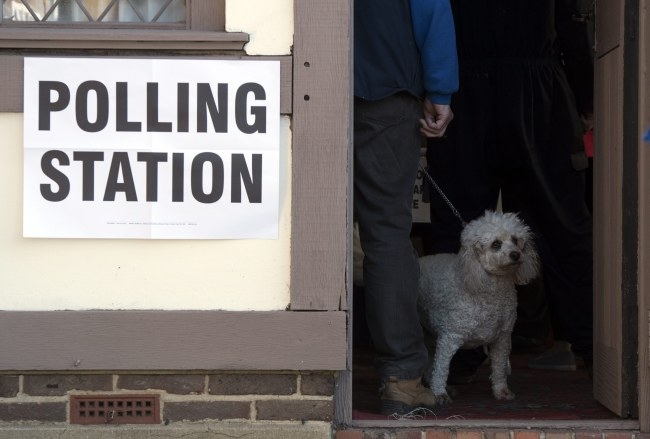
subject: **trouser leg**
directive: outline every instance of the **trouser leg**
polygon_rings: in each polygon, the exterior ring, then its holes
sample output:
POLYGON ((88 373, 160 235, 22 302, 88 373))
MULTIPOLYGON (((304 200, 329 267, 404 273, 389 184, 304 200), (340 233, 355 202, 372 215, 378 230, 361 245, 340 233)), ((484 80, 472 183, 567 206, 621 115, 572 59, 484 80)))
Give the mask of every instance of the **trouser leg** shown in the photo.
POLYGON ((364 260, 363 267, 367 323, 377 352, 376 367, 382 379, 393 375, 400 379, 413 379, 421 376, 427 362, 427 353, 416 307, 419 266, 417 256, 410 240, 412 199, 420 153, 421 141, 418 129, 418 119, 422 113, 421 103, 411 95, 399 94, 377 102, 355 101, 354 128, 354 202, 364 260))

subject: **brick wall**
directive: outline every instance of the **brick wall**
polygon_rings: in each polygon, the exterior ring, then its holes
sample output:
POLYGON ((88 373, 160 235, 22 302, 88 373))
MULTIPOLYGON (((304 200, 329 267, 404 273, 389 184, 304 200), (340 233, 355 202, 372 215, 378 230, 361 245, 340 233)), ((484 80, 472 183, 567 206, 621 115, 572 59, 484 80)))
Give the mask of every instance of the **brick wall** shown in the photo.
MULTIPOLYGON (((75 374, 55 373, 0 375, 0 422, 35 421, 50 423, 70 423, 70 395, 159 395, 161 424, 171 424, 182 421, 227 420, 266 423, 270 421, 308 421, 333 422, 334 406, 334 374, 330 372, 214 372, 210 373, 176 373, 154 374, 129 373, 115 374, 75 374)), ((613 431, 586 428, 571 430, 535 428, 525 429, 483 428, 411 427, 404 426, 397 428, 360 428, 340 427, 334 434, 335 439, 650 439, 650 434, 643 434, 633 430, 613 431)))
POLYGON ((84 395, 155 394, 160 395, 161 421, 165 423, 180 421, 223 420, 274 421, 276 420, 317 421, 331 422, 333 418, 334 375, 330 372, 319 373, 315 372, 301 373, 295 372, 259 373, 216 372, 207 374, 139 374, 135 373, 117 374, 30 374, 0 375, 0 422, 25 421, 56 422, 66 423, 70 420, 69 395, 84 395))

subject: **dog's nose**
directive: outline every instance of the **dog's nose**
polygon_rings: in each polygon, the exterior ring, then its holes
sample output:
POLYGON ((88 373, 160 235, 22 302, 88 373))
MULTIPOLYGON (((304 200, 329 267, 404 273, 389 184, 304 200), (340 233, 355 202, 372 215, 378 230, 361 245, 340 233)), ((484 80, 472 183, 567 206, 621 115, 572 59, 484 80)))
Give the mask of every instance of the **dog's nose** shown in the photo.
POLYGON ((519 260, 521 255, 520 252, 516 251, 512 251, 509 256, 512 261, 517 261, 519 260))

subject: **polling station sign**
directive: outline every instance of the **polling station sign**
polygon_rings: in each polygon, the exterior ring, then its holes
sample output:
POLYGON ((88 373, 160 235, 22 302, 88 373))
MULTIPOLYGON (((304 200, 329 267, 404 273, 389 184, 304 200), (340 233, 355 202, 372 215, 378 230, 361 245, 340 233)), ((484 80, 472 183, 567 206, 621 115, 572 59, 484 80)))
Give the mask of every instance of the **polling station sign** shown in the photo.
POLYGON ((23 235, 27 237, 60 238, 203 239, 276 239, 278 233, 280 123, 280 67, 278 61, 98 58, 34 58, 25 58, 24 75, 24 206, 23 235))

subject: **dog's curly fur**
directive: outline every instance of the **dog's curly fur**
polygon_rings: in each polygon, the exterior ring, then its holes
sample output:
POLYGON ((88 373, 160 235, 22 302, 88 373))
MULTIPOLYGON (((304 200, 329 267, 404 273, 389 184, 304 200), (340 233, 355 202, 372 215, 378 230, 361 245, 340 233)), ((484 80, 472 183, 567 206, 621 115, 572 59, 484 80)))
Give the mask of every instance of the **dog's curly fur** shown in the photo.
POLYGON ((484 215, 467 224, 461 233, 461 247, 458 254, 442 254, 420 257, 420 272, 418 306, 421 322, 427 330, 436 336, 436 342, 429 383, 440 405, 452 403, 446 389, 451 358, 459 348, 488 345, 491 364, 492 391, 496 399, 513 399, 514 395, 507 386, 508 361, 511 348, 511 333, 515 323, 517 302, 515 285, 523 285, 534 279, 539 272, 539 260, 530 230, 514 213, 501 213, 486 211, 484 215))

